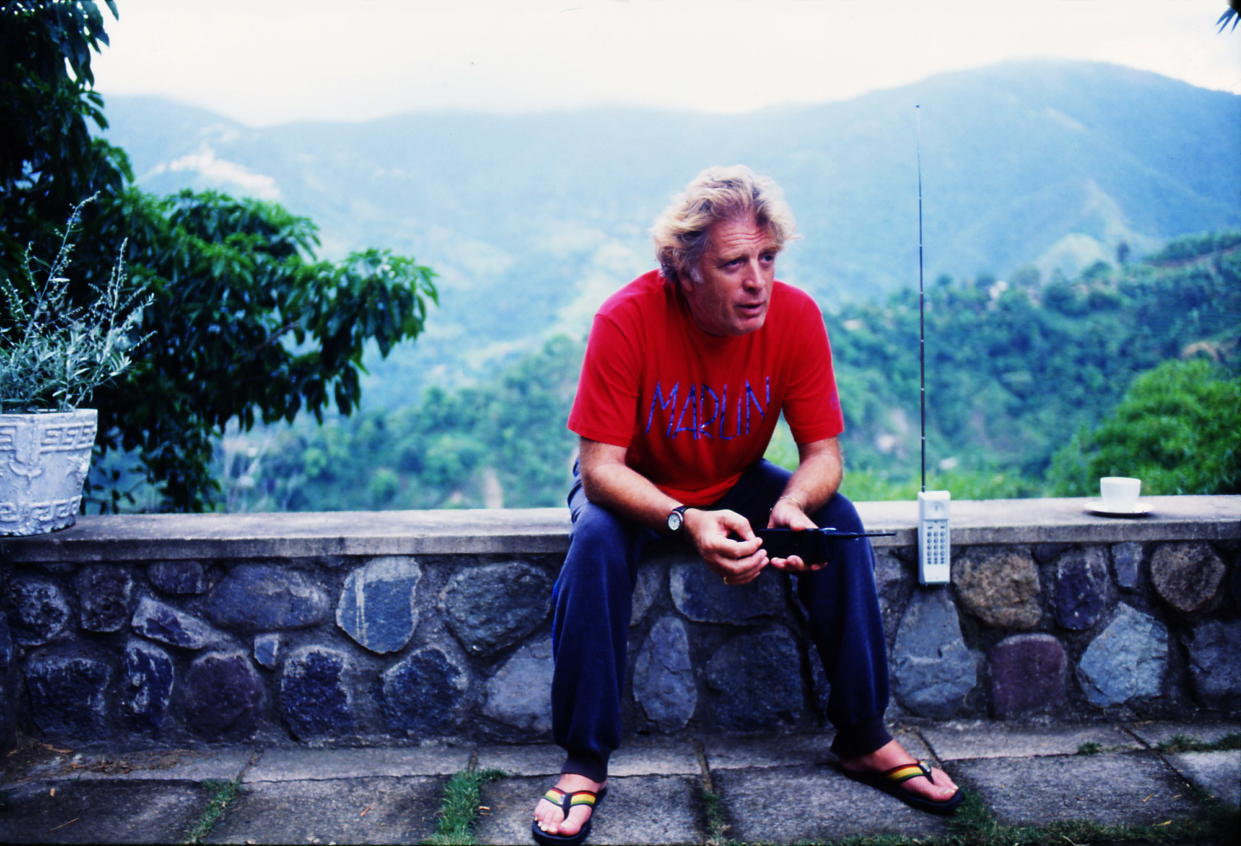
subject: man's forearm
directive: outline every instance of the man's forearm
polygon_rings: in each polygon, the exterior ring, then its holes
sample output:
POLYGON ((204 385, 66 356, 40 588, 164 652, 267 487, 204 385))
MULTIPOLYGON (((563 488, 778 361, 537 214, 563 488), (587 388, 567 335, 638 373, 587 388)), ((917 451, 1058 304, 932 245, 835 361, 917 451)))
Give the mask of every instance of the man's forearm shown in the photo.
POLYGON ((810 514, 829 500, 839 489, 843 476, 843 466, 838 442, 835 438, 802 446, 799 465, 790 478, 780 498, 789 501, 806 514, 810 514))

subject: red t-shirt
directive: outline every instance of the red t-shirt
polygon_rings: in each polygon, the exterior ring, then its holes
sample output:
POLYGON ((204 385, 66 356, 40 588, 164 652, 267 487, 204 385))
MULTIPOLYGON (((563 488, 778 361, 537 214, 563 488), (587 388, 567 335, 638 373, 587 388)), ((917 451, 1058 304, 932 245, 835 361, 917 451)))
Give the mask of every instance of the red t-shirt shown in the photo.
POLYGON ((693 322, 682 297, 657 271, 649 271, 611 296, 596 313, 567 427, 584 438, 627 448, 626 463, 673 497, 688 505, 705 506, 720 498, 765 451, 782 411, 799 445, 836 436, 844 429, 834 377, 830 346, 820 310, 807 293, 775 281, 763 328, 745 335, 722 337, 701 332, 693 322))

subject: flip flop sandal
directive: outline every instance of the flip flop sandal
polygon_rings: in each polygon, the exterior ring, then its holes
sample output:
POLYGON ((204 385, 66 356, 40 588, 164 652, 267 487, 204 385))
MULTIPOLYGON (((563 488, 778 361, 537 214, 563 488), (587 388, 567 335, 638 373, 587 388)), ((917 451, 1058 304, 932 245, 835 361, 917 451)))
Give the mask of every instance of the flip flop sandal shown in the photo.
POLYGON ((930 767, 924 762, 912 762, 894 767, 882 773, 851 771, 843 767, 838 767, 848 778, 880 790, 902 801, 916 809, 938 814, 952 814, 964 799, 959 789, 948 799, 936 800, 912 793, 904 788, 904 783, 911 779, 924 776, 934 784, 934 780, 930 767))
POLYGON ((548 790, 541 798, 562 810, 565 819, 574 806, 586 805, 592 808, 591 815, 575 835, 559 835, 547 833, 540 828, 537 820, 532 820, 531 833, 536 842, 545 846, 578 846, 584 842, 590 834, 595 814, 607 791, 606 787, 597 792, 582 790, 569 793, 554 787, 548 790))

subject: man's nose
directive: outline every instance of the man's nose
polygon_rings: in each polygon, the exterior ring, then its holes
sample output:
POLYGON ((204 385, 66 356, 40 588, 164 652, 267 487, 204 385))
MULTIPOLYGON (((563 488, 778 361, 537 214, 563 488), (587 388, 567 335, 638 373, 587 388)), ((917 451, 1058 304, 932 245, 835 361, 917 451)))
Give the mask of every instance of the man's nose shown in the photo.
POLYGON ((747 270, 744 278, 743 283, 747 289, 761 289, 765 283, 765 278, 758 260, 756 259, 747 263, 747 270))

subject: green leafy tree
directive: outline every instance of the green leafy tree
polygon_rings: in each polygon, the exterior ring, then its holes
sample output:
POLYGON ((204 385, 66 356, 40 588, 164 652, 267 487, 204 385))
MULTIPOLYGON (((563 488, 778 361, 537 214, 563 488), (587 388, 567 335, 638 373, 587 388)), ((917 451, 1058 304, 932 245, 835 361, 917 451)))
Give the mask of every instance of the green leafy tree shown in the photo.
POLYGON ((1096 493, 1099 477, 1113 475, 1141 477, 1145 494, 1241 494, 1241 376, 1200 355, 1188 360, 1169 360, 1136 379, 1113 414, 1098 426, 1080 434, 1053 458, 1049 481, 1057 495, 1081 496, 1096 493))
POLYGON ((91 125, 106 128, 102 99, 93 89, 90 56, 108 42, 99 5, 88 0, 21 0, 0 4, 0 237, 0 279, 17 279, 28 243, 34 255, 47 254, 69 209, 88 196, 99 196, 85 215, 75 257, 77 298, 84 299, 105 280, 120 244, 127 242, 124 258, 133 280, 144 285, 151 298, 141 329, 152 334, 124 380, 96 392, 104 459, 91 485, 100 508, 117 508, 135 479, 157 490, 156 508, 192 511, 212 507, 220 489, 210 470, 215 443, 230 419, 246 430, 258 421, 290 420, 304 410, 320 416, 332 408, 348 415, 359 401, 363 354, 372 345, 383 355, 422 331, 429 303, 437 301, 432 272, 411 259, 379 250, 360 251, 337 263, 316 261, 317 231, 313 223, 274 204, 191 191, 160 199, 136 190, 124 151, 91 136, 91 125))

